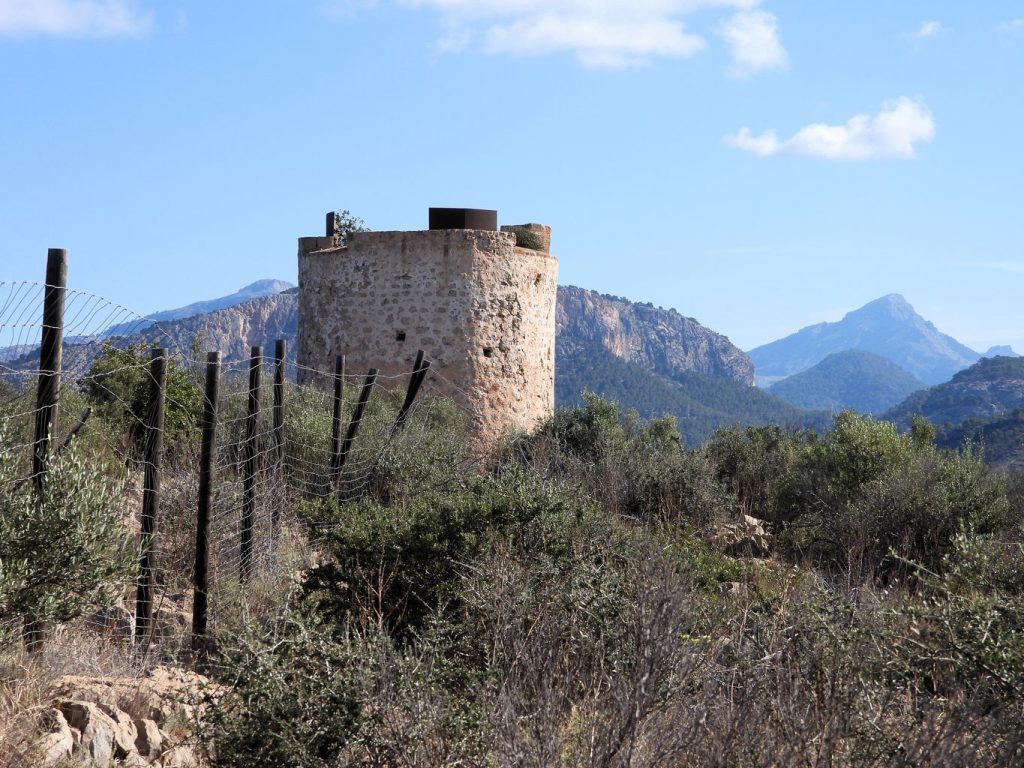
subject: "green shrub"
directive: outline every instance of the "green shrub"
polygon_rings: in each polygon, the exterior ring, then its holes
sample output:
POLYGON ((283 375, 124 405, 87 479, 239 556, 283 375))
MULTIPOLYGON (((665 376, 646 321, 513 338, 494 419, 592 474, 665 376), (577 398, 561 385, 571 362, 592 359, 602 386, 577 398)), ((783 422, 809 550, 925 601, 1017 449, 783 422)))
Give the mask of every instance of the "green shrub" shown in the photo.
POLYGON ((114 598, 130 576, 135 560, 134 537, 125 529, 119 493, 102 468, 85 460, 74 448, 50 464, 41 498, 35 494, 31 482, 16 488, 19 463, 9 450, 0 449, 0 621, 6 622, 18 616, 28 616, 39 621, 67 621, 104 602, 114 598))
POLYGON ((985 466, 977 452, 945 453, 936 449, 921 431, 901 435, 892 424, 847 412, 837 417, 835 428, 820 439, 809 441, 801 451, 790 481, 780 493, 779 505, 787 522, 782 539, 785 551, 830 568, 851 568, 866 575, 898 565, 889 552, 937 567, 958 531, 966 528, 982 534, 1004 529, 1013 521, 1001 478, 985 466))
POLYGON ((421 630, 428 618, 454 598, 452 590, 460 569, 478 555, 494 532, 514 530, 523 547, 535 546, 544 550, 567 545, 559 534, 566 522, 591 513, 586 506, 529 475, 516 472, 494 480, 478 480, 459 493, 416 496, 401 505, 382 505, 369 499, 340 505, 335 500, 304 505, 299 513, 320 536, 323 548, 330 556, 329 561, 306 574, 305 592, 318 611, 340 626, 354 620, 363 630, 385 631, 402 640, 421 630))
POLYGON ((900 603, 891 620, 899 633, 894 640, 909 676, 925 693, 941 696, 974 695, 973 705, 990 709, 999 704, 1014 706, 1024 694, 1024 577, 1020 568, 1021 546, 1000 541, 990 536, 962 533, 953 536, 950 550, 942 561, 941 575, 917 564, 911 564, 918 581, 917 592, 900 603))
POLYGON ((797 459, 804 443, 798 436, 787 434, 781 427, 773 426, 749 427, 742 431, 737 428, 719 429, 704 448, 719 483, 734 496, 739 512, 773 522, 780 521, 779 496, 783 489, 791 482, 797 459))
POLYGON ((224 693, 210 698, 199 733, 212 765, 227 768, 273 765, 301 768, 319 768, 342 764, 338 759, 356 732, 361 714, 359 695, 362 683, 357 642, 323 630, 315 621, 294 612, 279 620, 268 637, 264 631, 243 633, 222 647, 223 657, 218 661, 219 675, 228 688, 224 693))
POLYGON ((525 228, 516 227, 511 229, 515 237, 515 246, 538 251, 544 250, 545 246, 543 238, 537 233, 525 228))
MULTIPOLYGON (((95 408, 100 418, 125 435, 128 445, 132 447, 136 458, 141 457, 151 396, 152 380, 150 373, 150 348, 145 342, 122 349, 107 341, 93 363, 88 375, 81 381, 81 387, 89 404, 95 408)), ((172 459, 177 451, 198 440, 198 426, 203 403, 203 395, 197 380, 173 358, 168 358, 166 379, 166 402, 164 420, 164 442, 166 455, 172 459)))
POLYGON ((574 488, 579 493, 596 500, 608 511, 648 522, 684 522, 700 528, 706 527, 728 502, 714 478, 705 453, 685 451, 673 417, 644 422, 633 412, 623 414, 618 405, 586 392, 584 405, 560 410, 533 435, 518 438, 507 446, 501 461, 510 464, 525 464, 555 481, 574 488))

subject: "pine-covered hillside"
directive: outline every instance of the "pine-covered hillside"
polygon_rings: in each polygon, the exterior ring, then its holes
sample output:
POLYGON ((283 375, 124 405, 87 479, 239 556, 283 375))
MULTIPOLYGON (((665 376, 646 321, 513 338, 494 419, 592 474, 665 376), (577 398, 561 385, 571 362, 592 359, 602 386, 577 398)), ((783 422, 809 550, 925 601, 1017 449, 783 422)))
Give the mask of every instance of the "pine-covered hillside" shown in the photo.
POLYGON ((833 412, 852 410, 870 414, 881 413, 901 402, 913 392, 927 388, 923 382, 888 359, 872 353, 859 350, 848 350, 830 355, 812 368, 779 381, 769 388, 770 393, 800 408, 833 412))
POLYGON ((994 357, 983 359, 969 368, 956 374, 950 381, 913 394, 903 402, 887 412, 884 417, 907 427, 913 415, 921 415, 944 430, 953 428, 969 420, 989 420, 1003 417, 1024 406, 1024 358, 994 357))
POLYGON ((812 427, 820 429, 832 422, 828 414, 800 409, 762 390, 730 379, 713 377, 698 373, 682 373, 671 380, 639 365, 620 359, 598 343, 565 345, 560 340, 557 355, 556 378, 556 403, 559 407, 581 404, 583 391, 590 391, 620 403, 624 409, 636 410, 643 419, 671 415, 676 417, 679 430, 688 445, 700 444, 721 426, 775 424, 797 428, 812 427))

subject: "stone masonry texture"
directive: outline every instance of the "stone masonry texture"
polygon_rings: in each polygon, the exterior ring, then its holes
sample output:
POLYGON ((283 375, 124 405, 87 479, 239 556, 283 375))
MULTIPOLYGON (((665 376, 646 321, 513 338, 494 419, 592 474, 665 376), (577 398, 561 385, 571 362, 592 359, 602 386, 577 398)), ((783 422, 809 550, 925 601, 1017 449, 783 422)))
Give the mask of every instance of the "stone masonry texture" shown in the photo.
POLYGON ((354 233, 345 247, 327 247, 323 238, 302 238, 299 242, 299 382, 309 382, 319 372, 332 371, 335 354, 345 354, 347 373, 363 373, 373 366, 385 377, 410 373, 417 350, 423 349, 432 364, 429 380, 433 391, 453 398, 472 415, 476 449, 489 450, 508 431, 529 430, 554 411, 555 320, 557 288, 557 261, 549 253, 516 247, 514 233, 473 230, 354 233))

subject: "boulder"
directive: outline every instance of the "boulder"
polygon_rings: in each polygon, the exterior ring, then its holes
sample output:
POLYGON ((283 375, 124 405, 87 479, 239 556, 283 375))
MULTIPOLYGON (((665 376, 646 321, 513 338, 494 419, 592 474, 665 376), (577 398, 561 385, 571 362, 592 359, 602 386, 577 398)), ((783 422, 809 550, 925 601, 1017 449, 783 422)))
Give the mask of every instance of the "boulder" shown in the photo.
POLYGON ((106 767, 115 757, 115 732, 118 727, 117 723, 99 708, 96 703, 79 701, 63 701, 58 706, 69 727, 78 730, 81 734, 81 751, 96 764, 106 767))
POLYGON ((741 515, 740 520, 736 523, 720 525, 715 537, 715 542, 725 554, 736 557, 768 558, 771 553, 773 538, 765 529, 763 520, 747 515, 741 515))
POLYGON ((46 735, 40 740, 39 751, 46 766, 57 764, 70 758, 77 744, 69 724, 60 709, 54 708, 44 712, 42 725, 46 735))
POLYGON ((143 718, 136 722, 137 734, 135 745, 139 755, 148 760, 154 760, 160 757, 163 751, 164 741, 164 734, 160 731, 156 722, 150 719, 143 718))

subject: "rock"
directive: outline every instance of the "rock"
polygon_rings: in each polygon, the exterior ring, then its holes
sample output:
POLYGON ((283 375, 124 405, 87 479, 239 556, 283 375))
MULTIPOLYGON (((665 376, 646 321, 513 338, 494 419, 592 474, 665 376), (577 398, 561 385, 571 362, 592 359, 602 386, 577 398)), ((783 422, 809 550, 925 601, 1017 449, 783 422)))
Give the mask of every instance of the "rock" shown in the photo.
POLYGON ((87 620, 87 626, 98 631, 102 634, 113 637, 124 638, 130 638, 134 630, 134 612, 122 604, 118 604, 97 610, 87 620))
POLYGON ((765 558, 770 557, 773 538, 764 528, 764 521, 747 515, 742 515, 738 523, 720 525, 714 540, 725 554, 735 557, 744 557, 765 558))
POLYGON ((117 723, 100 709, 96 703, 78 701, 65 701, 60 703, 59 708, 69 726, 81 731, 81 751, 86 753, 92 761, 102 766, 108 765, 115 758, 115 732, 118 727, 117 723))
POLYGON ((190 748, 183 746, 178 746, 164 755, 160 762, 161 768, 198 768, 199 763, 194 753, 190 748))
POLYGON ((55 708, 44 713, 42 726, 47 733, 40 741, 39 750, 43 758, 43 765, 48 766, 55 765, 71 757, 76 744, 74 736, 62 712, 55 708))
POLYGON ((719 594, 724 595, 741 595, 746 593, 746 585, 739 582, 723 582, 718 585, 719 594))
POLYGON ((136 751, 136 742, 139 735, 135 724, 130 716, 122 710, 104 703, 96 705, 115 722, 115 727, 113 733, 115 759, 124 759, 136 751))
POLYGON ((120 767, 151 768, 158 765, 185 768, 199 765, 193 750, 182 743, 191 733, 192 723, 202 710, 201 699, 204 693, 217 690, 205 677, 183 669, 157 667, 146 677, 105 678, 101 677, 67 676, 57 681, 51 689, 56 708, 43 725, 49 732, 43 744, 47 752, 55 757, 45 765, 54 765, 68 759, 105 766, 115 760, 120 767))
POLYGON ((137 753, 148 760, 155 760, 162 754, 164 743, 164 734, 160 731, 156 722, 150 719, 144 718, 136 721, 137 734, 135 745, 137 753))
POLYGON ((126 712, 135 723, 144 719, 154 720, 161 727, 170 719, 181 723, 192 722, 196 713, 196 705, 203 690, 213 689, 207 678, 189 671, 158 666, 145 677, 109 677, 66 676, 57 680, 51 688, 51 695, 56 699, 108 704, 126 712))

